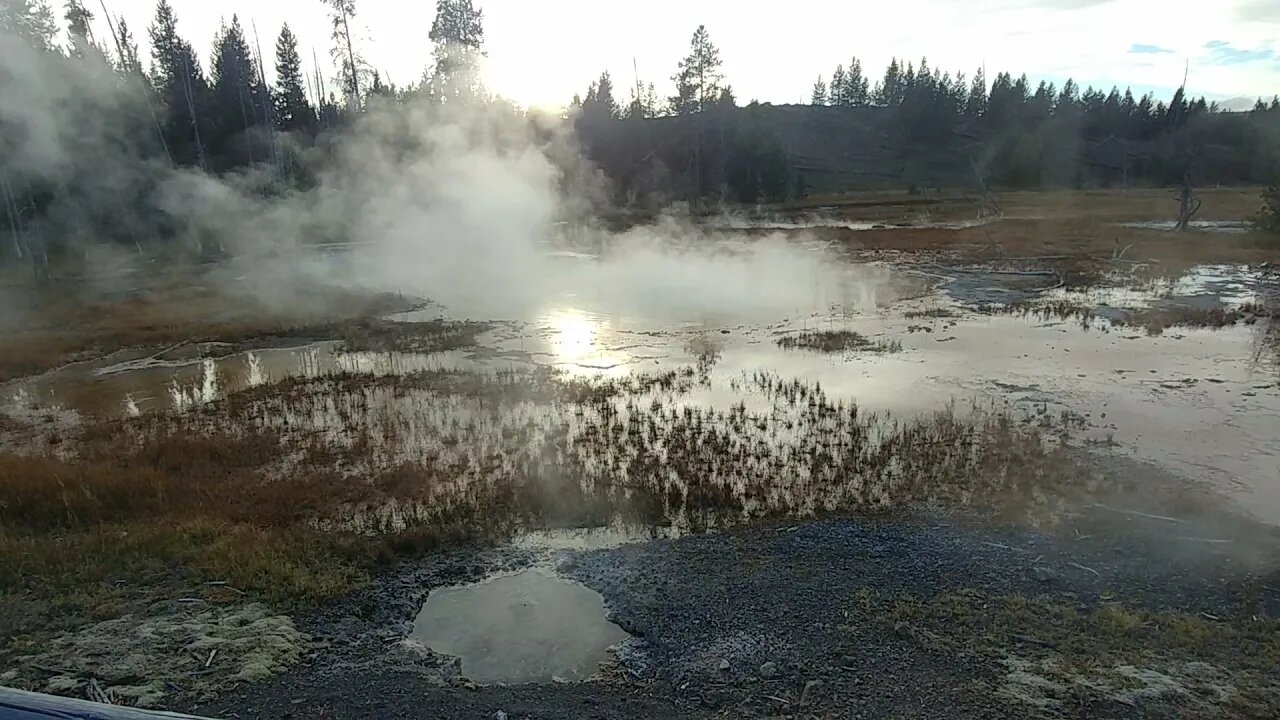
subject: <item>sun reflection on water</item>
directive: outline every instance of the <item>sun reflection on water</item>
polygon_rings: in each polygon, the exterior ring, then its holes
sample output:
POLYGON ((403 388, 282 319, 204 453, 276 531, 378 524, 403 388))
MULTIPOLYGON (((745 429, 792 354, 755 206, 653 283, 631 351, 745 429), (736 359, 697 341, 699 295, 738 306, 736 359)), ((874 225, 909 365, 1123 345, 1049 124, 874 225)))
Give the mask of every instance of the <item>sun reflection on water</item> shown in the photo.
POLYGON ((546 315, 545 322, 550 332, 548 337, 551 349, 558 362, 578 362, 595 354, 600 348, 599 340, 600 324, 598 320, 578 309, 555 309, 546 315))

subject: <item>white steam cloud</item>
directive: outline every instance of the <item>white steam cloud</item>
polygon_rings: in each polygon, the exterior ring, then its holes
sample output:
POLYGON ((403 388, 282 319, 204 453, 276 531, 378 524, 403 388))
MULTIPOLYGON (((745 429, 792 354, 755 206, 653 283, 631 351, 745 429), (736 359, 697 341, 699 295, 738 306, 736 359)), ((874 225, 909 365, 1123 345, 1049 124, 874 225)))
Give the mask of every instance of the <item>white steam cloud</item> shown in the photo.
MULTIPOLYGON (((70 62, 33 51, 12 39, 0 38, 0 120, 9 136, 29 137, 22 153, 5 160, 11 171, 61 179, 96 172, 113 179, 90 198, 108 208, 142 198, 180 245, 190 238, 232 253, 239 285, 261 302, 289 302, 298 284, 325 282, 427 297, 447 307, 452 315, 480 318, 526 318, 572 300, 600 311, 685 320, 782 314, 838 304, 867 307, 884 279, 870 272, 851 280, 847 266, 797 240, 709 237, 689 223, 670 219, 620 232, 604 231, 591 217, 606 195, 604 178, 577 155, 568 122, 528 116, 501 102, 440 106, 417 101, 375 106, 330 146, 299 151, 319 172, 312 188, 282 194, 261 192, 271 169, 263 167, 219 177, 125 155, 114 140, 139 110, 137 92, 104 67, 70 62), (88 94, 98 112, 92 121, 66 110, 70 98, 88 94), (591 260, 555 252, 570 247, 590 250, 591 260), (343 250, 323 253, 316 248, 337 245, 343 250)), ((94 246, 100 214, 83 207, 42 228, 47 238, 94 246)), ((140 222, 138 233, 153 231, 140 222)))

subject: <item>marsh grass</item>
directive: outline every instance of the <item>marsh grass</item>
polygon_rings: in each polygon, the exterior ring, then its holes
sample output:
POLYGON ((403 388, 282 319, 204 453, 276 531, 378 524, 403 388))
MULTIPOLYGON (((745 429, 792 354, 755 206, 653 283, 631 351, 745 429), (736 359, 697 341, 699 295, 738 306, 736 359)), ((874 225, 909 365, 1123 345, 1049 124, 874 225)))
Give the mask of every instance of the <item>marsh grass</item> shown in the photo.
POLYGON ((908 311, 903 315, 908 319, 942 319, 957 318, 962 317, 960 313, 950 308, 931 308, 923 310, 908 311))
POLYGON ((477 336, 492 328, 492 323, 439 320, 420 322, 403 322, 372 318, 367 318, 353 322, 335 324, 329 334, 342 342, 343 350, 351 352, 393 352, 420 353, 443 352, 468 348, 475 346, 477 336))
POLYGON ((1102 321, 1098 328, 1121 327, 1142 328, 1148 335, 1157 336, 1169 329, 1178 327, 1215 329, 1253 323, 1276 317, 1275 309, 1256 303, 1248 303, 1232 308, 1207 308, 1179 305, 1158 305, 1147 308, 1136 308, 1100 313, 1098 308, 1070 299, 1062 299, 1046 302, 1031 302, 1002 305, 981 305, 976 311, 987 314, 1008 314, 1047 320, 1053 319, 1077 321, 1086 329, 1094 326, 1094 320, 1102 321))
POLYGON ((894 353, 902 351, 902 344, 899 340, 893 339, 874 341, 856 332, 843 330, 833 331, 812 331, 783 336, 776 341, 780 348, 790 350, 804 350, 823 353, 863 352, 884 353, 894 353))
MULTIPOLYGON (((946 411, 916 419, 897 419, 828 398, 820 386, 758 373, 733 384, 734 392, 765 395, 772 409, 749 412, 743 402, 724 410, 688 405, 681 397, 709 380, 696 366, 656 375, 610 380, 573 379, 551 371, 484 373, 437 371, 394 377, 343 374, 252 388, 185 413, 93 424, 68 443, 63 456, 0 453, 0 605, 15 609, 22 598, 47 597, 51 607, 111 608, 154 589, 219 581, 283 608, 324 602, 361 584, 386 564, 453 545, 499 541, 525 529, 602 526, 615 521, 676 526, 692 531, 763 519, 885 512, 923 503, 942 503, 1029 518, 1052 518, 1065 500, 1087 490, 1089 480, 1063 450, 1064 438, 990 410, 946 411)), ((41 619, 2 611, 10 632, 29 631, 41 619)))

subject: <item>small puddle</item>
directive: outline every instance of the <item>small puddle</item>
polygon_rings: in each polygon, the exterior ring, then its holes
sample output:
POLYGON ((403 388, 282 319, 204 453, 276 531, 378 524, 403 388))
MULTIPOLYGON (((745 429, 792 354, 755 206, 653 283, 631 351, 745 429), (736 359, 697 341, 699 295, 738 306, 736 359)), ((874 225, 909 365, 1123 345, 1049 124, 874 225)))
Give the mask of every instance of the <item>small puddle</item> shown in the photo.
MULTIPOLYGON (((1191 221, 1188 229, 1206 232, 1232 234, 1243 234, 1251 231, 1251 224, 1243 221, 1191 221)), ((1177 222, 1172 220, 1166 221, 1151 221, 1123 223, 1122 226, 1131 228, 1173 231, 1177 230, 1177 222)))
POLYGON ((461 659, 463 676, 481 684, 520 684, 586 680, 608 657, 610 648, 628 638, 627 633, 607 619, 602 596, 586 586, 561 578, 546 570, 532 569, 470 585, 433 590, 415 621, 412 638, 436 652, 461 659))

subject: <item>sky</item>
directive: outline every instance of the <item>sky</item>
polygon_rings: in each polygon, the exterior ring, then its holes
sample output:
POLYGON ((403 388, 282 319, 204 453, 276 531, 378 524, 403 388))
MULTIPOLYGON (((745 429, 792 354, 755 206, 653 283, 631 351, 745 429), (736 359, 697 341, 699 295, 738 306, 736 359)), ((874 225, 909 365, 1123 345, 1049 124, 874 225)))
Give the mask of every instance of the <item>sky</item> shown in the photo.
MULTIPOLYGON (((968 74, 985 65, 989 82, 1001 69, 1060 84, 1071 76, 1081 85, 1132 87, 1136 93, 1151 91, 1167 98, 1186 76, 1190 94, 1237 105, 1280 93, 1280 0, 793 0, 787 3, 752 3, 739 0, 649 0, 623 3, 606 0, 474 0, 484 13, 487 82, 496 92, 526 107, 562 108, 604 70, 611 72, 619 102, 627 100, 636 79, 654 83, 661 98, 671 94, 676 63, 687 53, 692 32, 702 23, 720 50, 725 75, 740 103, 756 100, 778 104, 807 102, 815 80, 856 55, 874 83, 893 56, 968 74)), ((309 69, 314 48, 328 83, 335 73, 328 56, 330 28, 323 0, 172 0, 181 34, 195 46, 205 63, 221 20, 237 13, 252 38, 256 23, 271 78, 275 36, 286 19, 296 34, 309 69)), ((356 0, 358 38, 366 58, 397 86, 418 81, 430 59, 429 34, 435 7, 429 0, 356 0)), ((146 30, 154 13, 155 0, 105 0, 113 16, 126 19, 147 56, 146 30)), ((86 0, 102 38, 108 36, 99 0, 86 0)))

